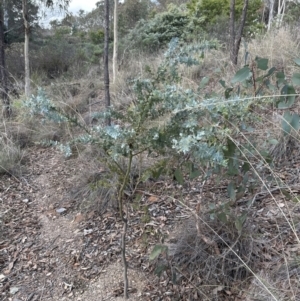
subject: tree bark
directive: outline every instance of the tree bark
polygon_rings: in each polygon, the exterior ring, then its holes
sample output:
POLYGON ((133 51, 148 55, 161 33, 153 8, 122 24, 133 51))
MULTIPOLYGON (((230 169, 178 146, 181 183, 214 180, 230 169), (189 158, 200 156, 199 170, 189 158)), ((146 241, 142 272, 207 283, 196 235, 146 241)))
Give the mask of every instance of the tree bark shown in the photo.
POLYGON ((278 4, 277 23, 276 21, 277 25, 277 29, 278 28, 282 25, 283 18, 285 13, 286 0, 279 0, 278 3, 278 4))
POLYGON ((11 113, 11 107, 10 100, 8 94, 8 84, 6 67, 5 58, 5 50, 4 29, 4 14, 3 3, 4 2, 0 3, 0 77, 1 87, 0 92, 2 100, 3 105, 2 116, 6 118, 10 117, 11 113))
POLYGON ((272 28, 271 27, 273 21, 274 15, 274 4, 275 0, 269 0, 269 9, 268 24, 267 29, 268 31, 272 28))
POLYGON ((230 22, 229 26, 230 42, 230 58, 233 63, 237 60, 235 56, 234 49, 235 51, 235 0, 231 0, 230 5, 230 22))
MULTIPOLYGON (((105 96, 105 101, 107 110, 109 110, 111 104, 110 103, 110 94, 109 87, 110 89, 109 72, 109 66, 108 62, 109 56, 109 0, 105 0, 105 30, 104 51, 104 76, 105 96)), ((109 117, 107 118, 106 119, 106 123, 109 127, 111 124, 111 118, 109 117)))
POLYGON ((24 51, 25 74, 25 96, 28 97, 30 96, 30 73, 29 54, 29 41, 30 25, 28 19, 27 0, 22 0, 23 17, 25 32, 24 51))
POLYGON ((118 68, 117 66, 118 56, 118 0, 115 0, 114 11, 114 38, 113 57, 113 83, 115 83, 116 79, 117 72, 118 68))
POLYGON ((230 7, 230 58, 233 64, 237 65, 238 61, 238 55, 241 41, 245 25, 246 19, 249 0, 244 0, 244 4, 242 12, 241 20, 239 28, 236 34, 235 31, 235 0, 231 0, 230 7))

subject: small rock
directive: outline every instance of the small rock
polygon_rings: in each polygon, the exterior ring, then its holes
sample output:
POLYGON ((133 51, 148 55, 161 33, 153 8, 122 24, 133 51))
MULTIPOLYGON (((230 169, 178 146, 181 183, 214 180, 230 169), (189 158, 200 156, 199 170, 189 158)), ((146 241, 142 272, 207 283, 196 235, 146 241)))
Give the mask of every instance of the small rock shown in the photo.
POLYGON ((15 294, 19 291, 19 288, 17 287, 11 287, 10 290, 10 294, 14 295, 15 294))
POLYGON ((56 212, 60 214, 64 213, 67 209, 62 207, 63 208, 56 209, 56 212))

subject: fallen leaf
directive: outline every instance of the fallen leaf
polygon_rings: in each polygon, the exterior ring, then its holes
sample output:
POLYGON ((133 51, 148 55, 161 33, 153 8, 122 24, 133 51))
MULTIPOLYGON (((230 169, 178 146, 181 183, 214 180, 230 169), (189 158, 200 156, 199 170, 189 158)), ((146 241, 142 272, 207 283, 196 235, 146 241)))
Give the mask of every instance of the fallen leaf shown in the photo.
POLYGON ((12 262, 10 262, 7 269, 3 271, 5 273, 3 274, 7 274, 6 275, 10 273, 14 265, 14 261, 12 262))
POLYGON ((72 222, 79 223, 85 220, 85 216, 83 214, 79 213, 80 214, 77 214, 72 222))
POLYGON ((154 196, 150 196, 148 199, 149 202, 156 202, 160 199, 158 197, 154 196))

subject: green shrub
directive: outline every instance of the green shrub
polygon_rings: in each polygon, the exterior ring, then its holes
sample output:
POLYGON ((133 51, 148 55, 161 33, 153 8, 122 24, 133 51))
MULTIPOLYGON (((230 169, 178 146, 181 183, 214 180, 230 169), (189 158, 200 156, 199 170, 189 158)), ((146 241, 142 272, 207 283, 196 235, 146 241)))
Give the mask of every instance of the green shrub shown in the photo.
POLYGON ((142 19, 137 25, 130 33, 128 38, 136 47, 144 50, 151 51, 156 51, 162 47, 166 46, 170 42, 172 38, 178 37, 179 38, 183 36, 186 32, 189 21, 189 17, 183 9, 179 7, 171 6, 168 11, 156 15, 151 19, 146 21, 142 19))
POLYGON ((98 44, 103 43, 104 39, 104 34, 103 30, 93 30, 89 31, 89 37, 93 44, 98 45, 98 44))
MULTIPOLYGON (((89 127, 82 123, 73 115, 67 115, 52 103, 41 90, 25 103, 32 114, 42 114, 46 118, 59 123, 68 123, 80 128, 81 134, 65 144, 59 144, 60 149, 69 157, 72 153, 72 146, 79 143, 97 145, 100 152, 99 158, 116 181, 116 197, 120 214, 126 230, 127 222, 123 209, 127 199, 124 192, 128 187, 134 195, 138 184, 151 178, 157 179, 166 169, 167 165, 172 165, 174 178, 183 186, 186 178, 195 179, 201 175, 206 179, 213 175, 217 182, 222 181, 228 183, 227 190, 228 198, 217 207, 212 208, 210 219, 218 219, 230 229, 234 228, 233 243, 240 237, 245 227, 248 211, 246 205, 243 211, 236 210, 237 201, 247 195, 249 208, 254 203, 251 193, 257 195, 258 181, 262 179, 258 173, 272 164, 272 158, 267 150, 272 134, 260 138, 255 130, 261 123, 261 117, 257 112, 265 110, 274 105, 279 109, 287 109, 292 107, 296 100, 295 91, 282 72, 268 66, 268 59, 257 58, 237 72, 229 84, 219 81, 225 90, 224 96, 214 93, 207 95, 204 90, 210 79, 205 76, 195 88, 184 87, 181 69, 201 64, 205 51, 216 46, 208 42, 181 46, 178 38, 172 40, 165 54, 165 59, 156 71, 147 66, 147 77, 137 78, 132 82, 135 93, 135 99, 129 107, 119 111, 112 108, 103 112, 95 113, 94 117, 102 121, 96 125, 89 127), (132 177, 133 159, 140 156, 151 156, 152 153, 165 156, 159 162, 155 162, 136 178, 132 177), (108 117, 112 120, 111 126, 105 123, 108 117), (271 83, 276 80, 276 87, 271 83)), ((286 135, 300 128, 300 119, 298 114, 285 111, 282 127, 286 135)), ((268 177, 263 183, 265 187, 273 187, 274 178, 268 177)), ((300 85, 300 73, 295 73, 292 77, 293 84, 300 85)), ((122 238, 124 259, 125 255, 125 231, 122 238)), ((150 256, 154 258, 162 252, 161 248, 150 256)), ((300 59, 294 61, 300 67, 300 59)), ((131 201, 134 196, 129 193, 131 201)), ((221 265, 224 257, 220 258, 221 265)))
MULTIPOLYGON (((210 34, 210 30, 219 23, 220 19, 229 19, 230 11, 230 0, 191 0, 187 5, 190 17, 192 18, 193 22, 196 26, 203 26, 210 34)), ((260 27, 260 10, 263 4, 261 0, 250 0, 248 6, 246 22, 246 32, 251 29, 251 32, 255 31, 254 25, 260 27)), ((243 0, 236 0, 235 11, 235 17, 237 21, 242 13, 244 2, 243 0)), ((224 33, 224 29, 229 28, 227 23, 223 28, 223 35, 224 33)))

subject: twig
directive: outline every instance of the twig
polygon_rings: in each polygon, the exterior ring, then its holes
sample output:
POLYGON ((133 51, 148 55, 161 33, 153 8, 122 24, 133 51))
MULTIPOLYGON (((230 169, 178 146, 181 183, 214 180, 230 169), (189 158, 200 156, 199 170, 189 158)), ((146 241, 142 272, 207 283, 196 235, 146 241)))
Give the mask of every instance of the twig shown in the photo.
POLYGON ((218 247, 216 242, 207 237, 203 234, 201 232, 199 220, 199 213, 200 213, 203 190, 206 180, 205 180, 202 185, 200 190, 200 194, 195 211, 191 211, 195 218, 197 233, 200 238, 208 245, 212 246, 214 249, 216 254, 219 255, 220 255, 220 251, 218 247))
MULTIPOLYGON (((283 189, 300 189, 299 185, 291 185, 293 186, 280 187, 276 187, 267 191, 263 192, 262 191, 257 193, 256 193, 251 202, 249 206, 250 207, 252 206, 255 201, 259 201, 265 198, 274 192, 283 189)), ((240 201, 238 203, 244 202, 244 200, 240 201)))

